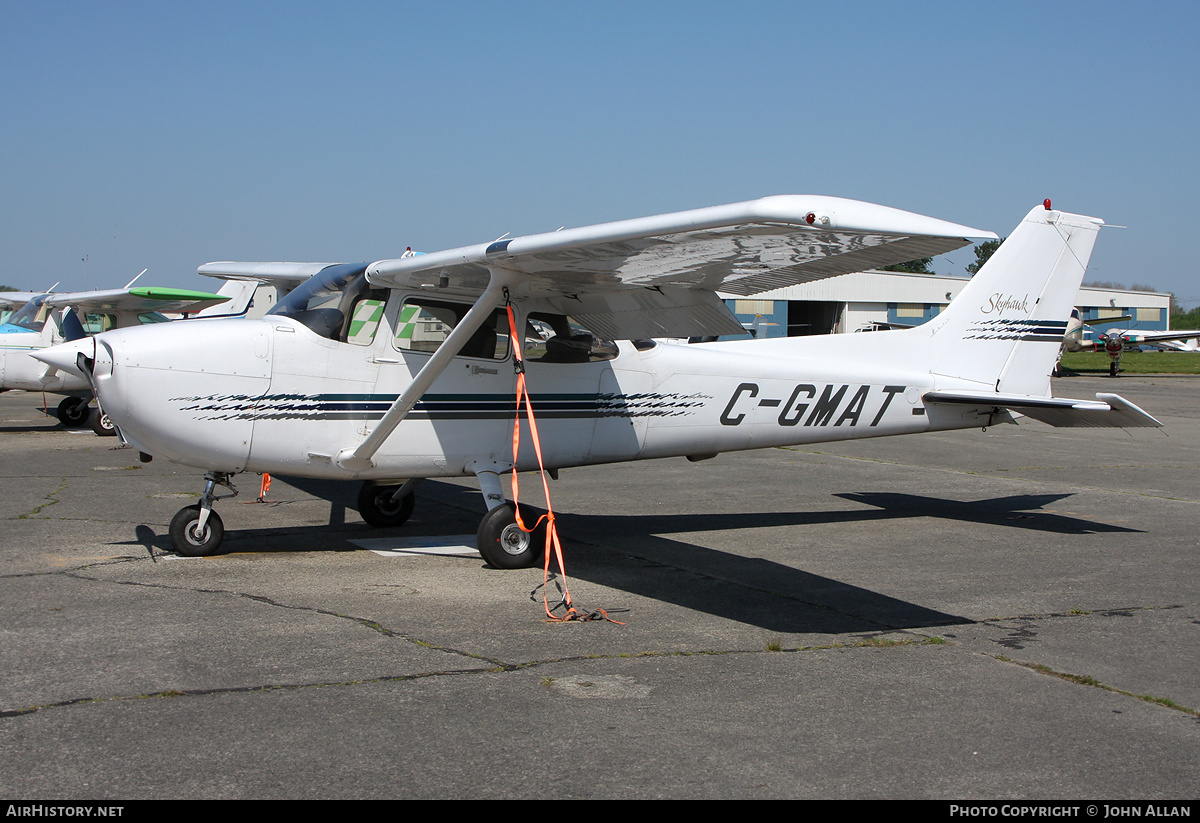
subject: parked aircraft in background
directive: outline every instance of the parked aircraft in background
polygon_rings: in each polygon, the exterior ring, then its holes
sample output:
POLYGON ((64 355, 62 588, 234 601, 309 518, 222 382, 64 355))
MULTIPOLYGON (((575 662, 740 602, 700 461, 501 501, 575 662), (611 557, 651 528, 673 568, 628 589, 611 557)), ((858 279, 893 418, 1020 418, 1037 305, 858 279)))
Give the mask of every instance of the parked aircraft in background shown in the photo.
POLYGON ((1197 340, 1200 336, 1200 330, 1137 331, 1133 329, 1117 329, 1101 330, 1097 326, 1120 322, 1126 322, 1132 318, 1127 315, 1120 317, 1084 322, 1076 308, 1072 313, 1064 339, 1063 350, 1071 352, 1106 352, 1110 358, 1110 377, 1118 376, 1121 353, 1126 349, 1146 346, 1175 351, 1198 351, 1197 340), (1097 334, 1097 340, 1089 341, 1083 339, 1083 329, 1086 325, 1097 334))
POLYGON ((1155 348, 1164 351, 1189 352, 1200 352, 1200 330, 1192 330, 1197 335, 1183 340, 1166 340, 1162 339, 1154 340, 1144 340, 1136 341, 1135 345, 1155 348))
POLYGON ((57 416, 65 426, 79 426, 89 422, 98 435, 111 435, 116 433, 103 410, 90 411, 91 386, 79 375, 51 368, 29 356, 32 352, 69 340, 113 329, 168 321, 172 316, 216 318, 244 317, 251 308, 257 292, 269 287, 269 295, 285 294, 308 277, 300 271, 288 274, 227 278, 216 294, 191 290, 132 287, 132 282, 122 289, 67 293, 0 293, 0 301, 24 302, 0 328, 0 390, 21 389, 67 395, 57 407, 57 416))
MULTIPOLYGON (((167 289, 127 289, 35 295, 0 328, 0 390, 20 389, 68 395, 58 405, 57 414, 63 425, 80 426, 89 420, 88 403, 92 393, 88 383, 78 375, 56 369, 29 356, 34 352, 87 334, 144 323, 159 323, 169 319, 159 312, 195 310, 225 302, 228 298, 204 292, 167 289)), ((105 426, 101 415, 97 415, 92 425, 100 433, 112 433, 111 425, 105 426)))
MULTIPOLYGON (((125 441, 145 454, 206 470, 203 497, 174 516, 170 531, 173 548, 185 555, 204 555, 218 549, 225 529, 212 504, 241 471, 364 481, 357 501, 364 520, 375 526, 399 526, 413 510, 413 487, 421 478, 475 475, 487 508, 477 532, 478 548, 491 566, 512 568, 531 564, 549 544, 519 522, 499 478, 516 471, 675 456, 701 461, 726 451, 995 425, 1025 415, 1056 426, 1159 426, 1157 420, 1113 393, 1084 401, 1051 397, 1050 376, 1101 220, 1052 210, 1049 200, 1032 210, 946 311, 919 327, 882 334, 827 335, 687 344, 660 340, 745 333, 715 292, 749 295, 787 285, 942 253, 993 233, 868 203, 819 196, 778 197, 503 240, 419 256, 325 267, 260 320, 204 321, 111 331, 38 353, 38 359, 88 378, 125 441), (529 425, 530 411, 538 419, 539 449, 512 427, 529 425)), ((225 271, 250 270, 257 264, 225 263, 225 271)))

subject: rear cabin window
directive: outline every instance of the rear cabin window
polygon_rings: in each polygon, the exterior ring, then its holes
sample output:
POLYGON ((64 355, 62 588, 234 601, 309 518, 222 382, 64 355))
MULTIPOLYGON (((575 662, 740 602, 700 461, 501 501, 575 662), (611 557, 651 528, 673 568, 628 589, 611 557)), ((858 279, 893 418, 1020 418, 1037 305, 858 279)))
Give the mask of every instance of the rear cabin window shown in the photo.
POLYGON ((82 324, 85 331, 89 334, 97 334, 111 329, 117 326, 117 319, 116 315, 103 313, 86 313, 82 319, 82 324))
POLYGON ((524 346, 524 356, 527 361, 549 363, 582 363, 613 359, 617 356, 617 346, 612 342, 601 339, 569 316, 543 313, 530 313, 525 325, 524 346))

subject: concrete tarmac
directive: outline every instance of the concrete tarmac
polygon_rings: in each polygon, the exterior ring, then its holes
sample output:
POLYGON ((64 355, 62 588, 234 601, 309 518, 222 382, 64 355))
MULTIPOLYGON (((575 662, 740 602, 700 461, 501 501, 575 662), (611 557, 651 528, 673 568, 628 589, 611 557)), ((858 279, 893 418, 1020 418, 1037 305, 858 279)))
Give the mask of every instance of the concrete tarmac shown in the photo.
MULTIPOLYGON (((1116 390, 1166 423, 1160 430, 1056 429, 1031 421, 987 429, 731 454, 697 464, 677 459, 565 470, 551 488, 563 535, 570 593, 581 610, 608 609, 616 622, 546 623, 540 598, 541 570, 494 571, 468 550, 402 556, 363 549, 435 536, 454 547, 474 532, 484 506, 472 481, 427 481, 419 487, 415 515, 403 529, 373 530, 355 512, 356 485, 275 477, 265 503, 256 503, 258 476, 237 477, 241 496, 217 504, 228 534, 221 555, 184 559, 169 552, 168 524, 202 490, 201 472, 161 461, 145 464, 113 439, 65 430, 42 411, 40 394, 0 395, 0 634, 0 797, 33 799, 244 798, 711 798, 1190 799, 1200 785, 1200 402, 1200 378, 1127 377, 1057 379, 1055 394, 1081 398, 1116 390)), ((541 497, 536 476, 523 474, 522 498, 541 497)))

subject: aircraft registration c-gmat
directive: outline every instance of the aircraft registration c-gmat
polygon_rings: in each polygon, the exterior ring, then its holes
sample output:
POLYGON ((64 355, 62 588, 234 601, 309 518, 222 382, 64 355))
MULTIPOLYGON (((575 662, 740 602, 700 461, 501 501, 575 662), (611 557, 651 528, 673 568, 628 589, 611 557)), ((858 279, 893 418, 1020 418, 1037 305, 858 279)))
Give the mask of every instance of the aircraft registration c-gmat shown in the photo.
POLYGON ((671 456, 703 459, 728 451, 995 425, 1024 415, 1055 426, 1161 426, 1157 420, 1114 393, 1078 400, 1051 397, 1050 375, 1102 220, 1036 206, 944 312, 920 327, 877 333, 690 343, 665 339, 745 334, 716 292, 743 295, 942 253, 996 234, 878 205, 824 196, 788 195, 522 237, 365 264, 218 263, 220 271, 319 270, 260 319, 196 321, 111 331, 43 351, 35 356, 87 378, 124 441, 144 454, 207 470, 202 500, 176 514, 169 533, 175 550, 190 556, 214 553, 224 533, 213 503, 238 471, 365 481, 357 501, 364 520, 375 526, 399 526, 412 513, 414 484, 429 477, 476 475, 487 507, 478 530, 478 549, 495 568, 532 565, 544 550, 540 540, 517 526, 500 475, 539 467, 527 435, 513 459, 513 420, 518 414, 514 348, 520 347, 546 469, 671 456))

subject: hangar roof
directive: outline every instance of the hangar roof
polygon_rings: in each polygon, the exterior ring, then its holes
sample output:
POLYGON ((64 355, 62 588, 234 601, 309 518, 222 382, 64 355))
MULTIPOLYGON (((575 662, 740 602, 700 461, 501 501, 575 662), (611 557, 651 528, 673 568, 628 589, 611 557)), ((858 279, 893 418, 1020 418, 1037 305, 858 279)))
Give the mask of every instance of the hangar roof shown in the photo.
MULTIPOLYGON (((754 295, 755 300, 831 301, 851 303, 872 302, 947 304, 971 278, 940 275, 888 272, 872 270, 836 276, 818 281, 790 286, 754 295)), ((1163 293, 1084 287, 1080 291, 1077 304, 1082 307, 1165 308, 1169 307, 1169 295, 1163 293)), ((736 296, 722 294, 728 299, 736 296)))

